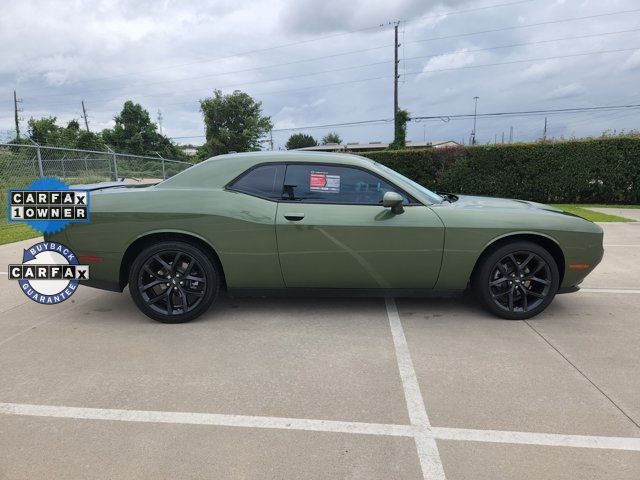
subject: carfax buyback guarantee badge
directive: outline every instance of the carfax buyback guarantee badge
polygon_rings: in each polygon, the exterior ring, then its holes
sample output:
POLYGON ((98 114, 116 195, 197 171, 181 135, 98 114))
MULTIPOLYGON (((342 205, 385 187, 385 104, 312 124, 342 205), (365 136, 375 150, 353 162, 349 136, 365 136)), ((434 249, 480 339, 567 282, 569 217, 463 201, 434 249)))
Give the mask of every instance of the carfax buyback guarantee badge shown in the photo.
POLYGON ((67 300, 76 290, 80 280, 89 280, 89 265, 80 265, 76 256, 69 248, 60 243, 43 241, 24 250, 22 263, 10 265, 8 271, 9 279, 18 281, 22 291, 32 300, 42 304, 56 304, 67 300))
MULTIPOLYGON (((65 301, 76 291, 80 281, 89 279, 89 265, 80 265, 76 256, 70 248, 58 242, 44 241, 35 244, 24 250, 21 264, 9 264, 8 275, 9 280, 17 280, 24 294, 34 301, 43 304, 56 304, 65 301)), ((8 221, 13 222, 24 222, 42 234, 53 234, 62 230, 72 222, 89 222, 89 191, 72 189, 62 181, 55 178, 42 178, 35 181, 28 187, 9 190, 8 201, 8 221)))

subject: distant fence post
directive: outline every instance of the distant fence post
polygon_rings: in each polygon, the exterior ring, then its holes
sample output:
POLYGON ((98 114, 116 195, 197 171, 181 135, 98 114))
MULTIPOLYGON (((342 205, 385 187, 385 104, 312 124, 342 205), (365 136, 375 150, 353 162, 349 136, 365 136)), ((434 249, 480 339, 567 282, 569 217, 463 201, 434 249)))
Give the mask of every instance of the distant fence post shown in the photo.
POLYGON ((163 179, 164 180, 166 179, 165 160, 157 151, 156 154, 161 160, 162 171, 163 179))
POLYGON ((112 153, 113 158, 114 172, 114 180, 116 181, 118 180, 117 161, 117 157, 115 151, 113 151, 107 144, 106 147, 110 153, 112 153))
POLYGON ((38 163, 39 173, 40 178, 44 177, 44 173, 42 160, 41 153, 40 145, 32 140, 31 138, 28 138, 31 143, 36 146, 36 151, 38 163))
POLYGON ((39 173, 39 174, 41 178, 44 177, 43 162, 42 164, 41 150, 39 145, 38 145, 36 150, 38 163, 39 173))

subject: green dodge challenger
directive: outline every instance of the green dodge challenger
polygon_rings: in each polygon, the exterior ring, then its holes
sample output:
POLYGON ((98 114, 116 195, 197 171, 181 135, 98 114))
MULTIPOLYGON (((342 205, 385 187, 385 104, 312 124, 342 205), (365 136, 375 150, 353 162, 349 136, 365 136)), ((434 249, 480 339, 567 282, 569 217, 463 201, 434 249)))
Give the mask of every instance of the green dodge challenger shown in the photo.
POLYGON ((285 152, 228 154, 207 160, 159 184, 143 188, 101 188, 92 192, 91 223, 75 225, 46 239, 66 243, 91 270, 90 286, 120 292, 128 285, 135 304, 148 316, 160 322, 175 323, 190 321, 208 310, 223 287, 231 294, 306 293, 405 295, 423 295, 461 292, 470 287, 482 304, 493 313, 507 319, 527 319, 545 310, 557 293, 574 292, 603 256, 603 231, 598 225, 548 206, 526 201, 434 193, 389 168, 365 158, 344 154, 285 152))

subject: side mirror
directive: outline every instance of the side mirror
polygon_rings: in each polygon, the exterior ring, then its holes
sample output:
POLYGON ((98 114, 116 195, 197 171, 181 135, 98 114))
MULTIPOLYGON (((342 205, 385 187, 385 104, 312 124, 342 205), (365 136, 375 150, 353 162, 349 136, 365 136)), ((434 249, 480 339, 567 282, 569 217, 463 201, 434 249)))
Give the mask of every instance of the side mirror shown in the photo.
POLYGON ((396 192, 389 191, 384 194, 382 203, 385 208, 391 208, 391 211, 395 214, 400 214, 404 212, 403 206, 402 205, 404 200, 402 196, 396 192))

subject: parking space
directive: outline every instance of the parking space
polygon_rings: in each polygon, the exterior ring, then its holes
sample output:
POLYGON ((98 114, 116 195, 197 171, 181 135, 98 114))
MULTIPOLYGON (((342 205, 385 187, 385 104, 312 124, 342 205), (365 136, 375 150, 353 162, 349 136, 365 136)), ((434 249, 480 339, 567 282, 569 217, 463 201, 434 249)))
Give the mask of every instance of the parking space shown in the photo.
MULTIPOLYGON (((186 325, 161 325, 139 314, 128 296, 82 288, 68 301, 56 306, 41 306, 29 301, 11 281, 0 290, 0 478, 240 478, 485 479, 640 478, 640 291, 640 257, 640 223, 606 224, 606 257, 580 293, 558 296, 546 313, 525 323, 498 320, 476 307, 470 299, 223 299, 202 318, 186 325)), ((16 262, 30 241, 0 248, 2 265, 16 262)))

